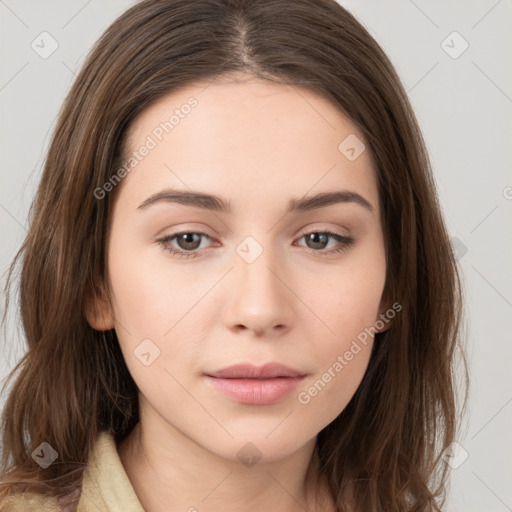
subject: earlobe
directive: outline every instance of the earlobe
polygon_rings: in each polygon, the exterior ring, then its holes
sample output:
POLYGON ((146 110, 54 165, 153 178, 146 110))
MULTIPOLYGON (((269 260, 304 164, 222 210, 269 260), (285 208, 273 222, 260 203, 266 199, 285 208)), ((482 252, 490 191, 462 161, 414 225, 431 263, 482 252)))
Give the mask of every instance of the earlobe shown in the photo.
POLYGON ((382 333, 388 330, 394 323, 394 318, 396 315, 396 310, 393 303, 391 306, 391 300, 382 300, 381 304, 382 304, 379 310, 379 317, 376 319, 375 326, 378 332, 382 333))
POLYGON ((394 324, 393 319, 389 317, 386 313, 387 310, 385 310, 380 313, 378 320, 376 322, 376 326, 377 330, 379 333, 383 333, 390 329, 390 327, 394 324))
POLYGON ((94 330, 103 331, 109 330, 115 327, 111 304, 102 288, 96 288, 95 291, 88 294, 85 303, 85 315, 88 323, 94 330))

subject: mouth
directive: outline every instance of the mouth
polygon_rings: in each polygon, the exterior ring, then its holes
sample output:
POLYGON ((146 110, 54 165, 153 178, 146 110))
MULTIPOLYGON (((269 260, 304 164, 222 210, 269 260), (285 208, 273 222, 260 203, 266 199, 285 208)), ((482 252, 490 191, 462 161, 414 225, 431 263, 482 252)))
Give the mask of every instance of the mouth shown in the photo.
POLYGON ((278 363, 269 363, 259 367, 248 364, 235 365, 216 371, 205 373, 206 383, 235 402, 251 405, 268 405, 279 402, 292 392, 302 381, 307 374, 278 363))

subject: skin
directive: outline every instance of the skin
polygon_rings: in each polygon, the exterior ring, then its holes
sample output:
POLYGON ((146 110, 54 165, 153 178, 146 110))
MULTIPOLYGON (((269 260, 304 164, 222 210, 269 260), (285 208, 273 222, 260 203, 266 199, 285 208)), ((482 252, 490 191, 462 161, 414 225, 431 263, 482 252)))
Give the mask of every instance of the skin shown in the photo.
MULTIPOLYGON (((337 149, 341 141, 351 133, 365 140, 355 125, 327 101, 305 90, 244 76, 243 80, 223 79, 210 84, 196 84, 169 95, 142 112, 129 131, 129 154, 142 146, 148 134, 193 95, 199 103, 119 184, 112 212, 108 246, 108 272, 112 295, 97 299, 88 322, 97 330, 115 327, 126 363, 139 389, 141 422, 117 448, 124 466, 144 509, 153 511, 259 511, 334 510, 324 486, 312 483, 316 472, 315 442, 317 434, 344 410, 363 378, 374 341, 369 336, 367 345, 307 404, 299 403, 298 392, 308 390, 366 328, 373 326, 389 305, 381 304, 386 274, 385 253, 375 169, 368 149, 351 162, 337 149), (308 373, 299 388, 274 405, 249 405, 236 403, 206 384, 203 373, 246 361, 258 365, 274 360, 308 373), (151 195, 167 187, 213 193, 233 203, 233 213, 216 212, 163 201, 141 210, 137 207, 151 195), (357 192, 373 206, 372 212, 353 202, 338 203, 317 210, 284 214, 289 199, 340 189, 357 192), (180 232, 192 232, 206 231, 195 257, 179 258, 164 250, 157 239, 180 232), (302 235, 327 231, 354 238, 354 243, 340 253, 325 254, 341 244, 331 237, 316 245, 302 235), (134 349, 148 337, 160 349, 160 355, 147 367, 134 354, 134 349), (264 252, 249 264, 235 250, 247 236, 252 236, 264 252), (239 460, 237 453, 248 441, 257 447, 262 458, 250 468, 239 460), (321 504, 314 501, 316 491, 321 504)), ((191 246, 176 240, 167 244, 184 252, 191 246)))

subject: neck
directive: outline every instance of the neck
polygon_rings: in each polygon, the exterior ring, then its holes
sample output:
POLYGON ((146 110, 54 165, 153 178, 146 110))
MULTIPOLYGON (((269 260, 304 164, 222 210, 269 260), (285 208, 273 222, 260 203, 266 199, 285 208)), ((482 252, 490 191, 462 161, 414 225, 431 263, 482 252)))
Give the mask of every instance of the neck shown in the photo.
POLYGON ((178 510, 193 512, 212 511, 226 512, 243 510, 249 512, 265 510, 285 512, 331 510, 332 505, 326 506, 327 494, 325 484, 319 485, 318 460, 316 450, 316 437, 287 458, 269 462, 258 462, 251 466, 244 465, 240 461, 223 458, 203 448, 177 430, 166 424, 166 438, 161 437, 161 428, 155 429, 141 421, 118 447, 119 456, 137 495, 144 509, 159 512, 178 510), (317 505, 319 497, 325 502, 317 505))

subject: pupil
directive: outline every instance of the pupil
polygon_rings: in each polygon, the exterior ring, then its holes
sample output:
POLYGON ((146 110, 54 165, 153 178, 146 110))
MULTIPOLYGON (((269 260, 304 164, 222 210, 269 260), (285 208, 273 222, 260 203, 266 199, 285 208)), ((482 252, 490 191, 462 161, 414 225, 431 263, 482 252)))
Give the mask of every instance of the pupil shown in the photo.
POLYGON ((195 233, 186 233, 181 235, 182 236, 182 240, 185 246, 184 248, 188 249, 192 249, 196 248, 197 244, 197 239, 194 243, 194 240, 193 240, 196 235, 195 233), (192 244, 192 247, 189 247, 188 244, 192 244))
MULTIPOLYGON (((320 237, 326 238, 326 235, 322 233, 311 233, 309 236, 310 240, 315 244, 319 244, 321 247, 325 242, 325 240, 322 241, 324 242, 321 242, 317 239, 320 237)), ((319 247, 314 247, 317 248, 319 247)))

